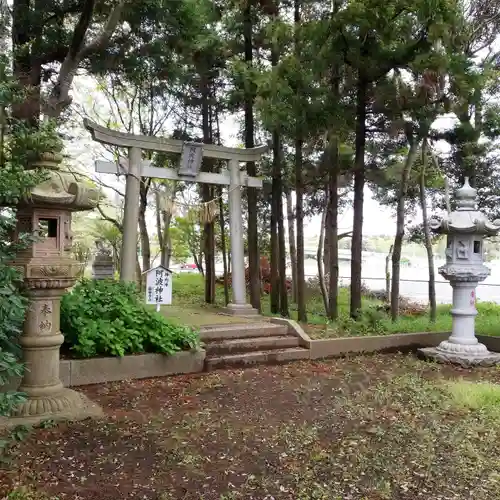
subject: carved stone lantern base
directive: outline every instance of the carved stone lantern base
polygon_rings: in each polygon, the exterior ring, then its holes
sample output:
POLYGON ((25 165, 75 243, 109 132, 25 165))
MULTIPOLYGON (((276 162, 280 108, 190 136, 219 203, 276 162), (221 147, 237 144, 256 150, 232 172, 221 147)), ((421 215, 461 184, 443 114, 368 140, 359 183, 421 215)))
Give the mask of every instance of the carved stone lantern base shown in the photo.
POLYGON ((19 425, 34 425, 45 420, 77 420, 102 416, 102 410, 84 395, 68 388, 64 388, 59 376, 60 358, 59 351, 64 339, 60 329, 60 306, 61 298, 67 288, 75 284, 75 278, 81 266, 71 259, 48 257, 44 259, 19 257, 15 264, 24 277, 24 288, 31 302, 27 310, 22 334, 19 339, 23 354, 23 361, 26 367, 24 375, 18 390, 27 396, 27 400, 17 408, 9 419, 0 419, 0 427, 11 427, 19 425))
POLYGON ((84 420, 88 418, 99 418, 103 416, 103 410, 83 394, 67 388, 62 388, 51 396, 46 394, 37 398, 31 394, 26 402, 17 408, 15 414, 8 418, 0 417, 0 428, 14 428, 20 425, 29 425, 33 426, 47 420, 60 421, 73 421, 84 420))
POLYGON ((447 265, 440 268, 440 273, 450 281, 453 289, 453 306, 451 310, 452 320, 452 333, 448 339, 440 343, 438 347, 419 349, 420 354, 429 359, 444 363, 456 364, 463 367, 484 366, 492 366, 500 364, 500 354, 489 352, 485 345, 481 344, 476 337, 474 326, 477 310, 475 306, 476 298, 476 289, 478 282, 484 280, 491 271, 483 265, 467 266, 451 266, 447 265))
MULTIPOLYGON (((442 363, 455 364, 465 368, 476 367, 488 367, 495 366, 500 364, 500 354, 491 352, 482 344, 476 344, 468 353, 466 349, 454 351, 446 349, 446 345, 436 347, 424 348, 417 350, 424 358, 442 363)), ((463 348, 468 346, 459 346, 463 348)))

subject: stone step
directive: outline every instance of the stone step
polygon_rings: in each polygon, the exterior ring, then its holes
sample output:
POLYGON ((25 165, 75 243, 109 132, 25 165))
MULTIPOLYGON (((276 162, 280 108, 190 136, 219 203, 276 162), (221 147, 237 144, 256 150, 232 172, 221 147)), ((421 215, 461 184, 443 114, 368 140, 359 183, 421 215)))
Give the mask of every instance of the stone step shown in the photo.
POLYGON ((260 322, 258 323, 237 324, 227 325, 215 325, 207 327, 203 327, 200 331, 200 336, 201 340, 206 341, 217 340, 236 339, 269 336, 280 336, 287 335, 288 329, 286 325, 281 325, 264 322, 260 322))
POLYGON ((211 371, 216 369, 225 368, 248 367, 257 364, 276 364, 296 360, 309 359, 309 350, 297 346, 292 348, 279 349, 264 351, 258 351, 243 353, 212 356, 208 356, 205 361, 205 367, 206 371, 211 371))
POLYGON ((284 335, 280 336, 265 336, 242 338, 208 342, 205 346, 205 349, 208 355, 217 355, 248 352, 250 351, 269 350, 299 346, 299 339, 292 335, 284 335))

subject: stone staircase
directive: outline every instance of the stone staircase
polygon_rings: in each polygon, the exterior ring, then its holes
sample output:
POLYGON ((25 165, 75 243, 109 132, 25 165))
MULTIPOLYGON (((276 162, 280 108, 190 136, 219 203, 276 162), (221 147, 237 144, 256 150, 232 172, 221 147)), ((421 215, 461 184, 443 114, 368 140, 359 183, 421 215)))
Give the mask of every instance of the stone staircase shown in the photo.
POLYGON ((282 363, 294 360, 309 359, 309 350, 299 346, 299 339, 295 336, 288 333, 288 326, 280 325, 262 321, 257 323, 222 325, 215 325, 203 328, 200 333, 206 352, 205 369, 209 371, 221 368, 229 368, 244 367, 255 364, 261 364, 282 363))

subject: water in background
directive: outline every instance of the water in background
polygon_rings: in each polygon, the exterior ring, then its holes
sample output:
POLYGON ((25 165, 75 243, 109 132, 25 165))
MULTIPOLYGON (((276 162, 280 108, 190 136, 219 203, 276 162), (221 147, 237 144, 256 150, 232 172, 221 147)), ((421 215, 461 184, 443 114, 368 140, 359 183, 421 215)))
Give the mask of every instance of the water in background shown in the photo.
MULTIPOLYGON (((401 273, 400 294, 413 300, 424 303, 428 303, 428 267, 426 258, 411 257, 411 266, 401 266, 401 273)), ((374 253, 363 253, 362 279, 368 288, 385 290, 385 255, 374 253)), ((490 276, 477 287, 477 299, 483 301, 500 302, 500 261, 493 261, 486 264, 491 270, 490 276)), ((444 259, 435 259, 436 277, 436 299, 438 303, 452 303, 452 291, 451 287, 438 272, 438 268, 444 264, 444 259)), ((350 262, 341 261, 339 265, 339 271, 343 284, 348 284, 350 280, 350 262)), ((316 262, 311 260, 306 266, 306 274, 312 274, 317 275, 316 262)))
MULTIPOLYGON (((411 266, 401 266, 401 273, 400 294, 410 299, 424 303, 428 303, 428 268, 426 258, 410 257, 411 266)), ((362 280, 367 287, 373 290, 385 290, 385 255, 380 253, 363 252, 362 280)), ((491 275, 477 287, 477 300, 495 302, 500 303, 500 261, 493 261, 486 264, 491 270, 491 275)), ((451 287, 438 272, 438 268, 444 264, 444 260, 435 258, 436 272, 436 298, 438 303, 452 303, 452 291, 451 287)), ((350 280, 350 260, 341 260, 339 264, 339 271, 342 283, 347 285, 350 280)), ((317 277, 317 262, 312 259, 305 259, 305 270, 306 278, 317 277)), ((216 262, 216 275, 223 275, 222 263, 216 262)), ((291 269, 287 268, 287 273, 291 278, 291 269)), ((176 270, 178 266, 173 265, 171 269, 176 270)), ((155 261, 155 265, 160 263, 155 261)))

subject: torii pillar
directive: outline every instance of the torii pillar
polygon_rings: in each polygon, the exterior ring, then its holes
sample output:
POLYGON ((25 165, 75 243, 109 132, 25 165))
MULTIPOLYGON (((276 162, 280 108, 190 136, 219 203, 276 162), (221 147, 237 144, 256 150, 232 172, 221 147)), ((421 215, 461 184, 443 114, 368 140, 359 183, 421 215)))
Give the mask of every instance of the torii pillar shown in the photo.
POLYGON ((248 176, 240 171, 240 162, 258 162, 262 155, 268 151, 268 145, 248 149, 223 147, 211 144, 189 143, 177 140, 130 134, 108 129, 85 119, 84 127, 90 131, 94 140, 101 143, 122 148, 129 148, 129 160, 117 164, 109 162, 96 162, 96 171, 102 173, 126 174, 126 185, 120 279, 124 281, 134 281, 136 270, 140 182, 142 177, 167 179, 179 181, 225 185, 229 185, 230 233, 232 276, 232 301, 226 308, 227 314, 242 315, 254 315, 258 313, 246 300, 245 266, 244 259, 244 238, 241 193, 241 186, 262 188, 262 179, 248 176), (142 150, 182 154, 183 162, 179 171, 168 168, 153 167, 142 159, 142 150), (228 160, 230 169, 219 173, 199 172, 196 157, 200 157, 228 160))

